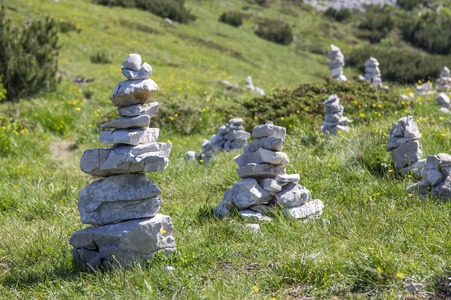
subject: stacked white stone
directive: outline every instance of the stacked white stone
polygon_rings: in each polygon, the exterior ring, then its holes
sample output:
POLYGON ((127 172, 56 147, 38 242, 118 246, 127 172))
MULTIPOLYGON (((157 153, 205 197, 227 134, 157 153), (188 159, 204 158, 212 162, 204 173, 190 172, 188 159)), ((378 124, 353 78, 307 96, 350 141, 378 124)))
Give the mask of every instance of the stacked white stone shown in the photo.
POLYGON ((344 57, 340 49, 334 45, 332 44, 329 46, 331 47, 331 51, 329 51, 330 60, 329 62, 330 76, 335 79, 339 81, 345 81, 348 79, 344 76, 343 72, 343 68, 345 65, 344 61, 344 57))
POLYGON ((251 76, 247 76, 245 84, 245 88, 249 90, 257 93, 263 96, 265 94, 264 90, 258 87, 256 87, 253 85, 252 78, 251 76))
POLYGON ((387 151, 391 152, 394 165, 399 171, 404 173, 409 172, 414 172, 414 175, 418 175, 425 163, 425 159, 421 160, 422 152, 422 146, 419 140, 421 136, 418 129, 417 123, 414 121, 412 115, 399 119, 397 123, 391 127, 387 141, 387 151))
POLYGON ((436 87, 439 92, 449 92, 449 89, 451 89, 451 74, 450 69, 445 66, 444 66, 440 74, 440 76, 437 80, 437 84, 436 87))
POLYGON ((427 156, 425 168, 420 172, 424 180, 407 188, 407 194, 417 195, 421 198, 426 198, 429 194, 434 199, 438 199, 444 202, 448 202, 451 201, 451 155, 443 153, 427 156))
POLYGON ((329 96, 328 100, 324 101, 323 104, 325 108, 326 115, 322 126, 321 127, 321 131, 327 133, 334 134, 340 131, 349 131, 347 124, 353 122, 348 118, 343 116, 343 110, 344 110, 343 106, 339 104, 339 99, 336 94, 329 96))
POLYGON ((204 162, 208 162, 211 157, 215 151, 226 151, 241 150, 247 142, 251 135, 249 132, 244 131, 243 123, 243 119, 239 118, 236 118, 229 120, 229 123, 218 128, 218 134, 211 136, 209 140, 202 140, 202 151, 199 155, 199 158, 203 160, 204 162))
POLYGON ((276 126, 269 122, 264 125, 254 127, 252 137, 256 139, 244 147, 244 153, 233 158, 239 167, 236 171, 241 180, 233 185, 225 194, 222 200, 215 209, 215 214, 219 216, 227 216, 233 205, 237 207, 242 217, 259 220, 268 219, 264 215, 274 209, 277 204, 284 208, 283 212, 286 216, 296 218, 305 218, 314 215, 321 215, 324 206, 321 200, 312 200, 310 191, 298 184, 300 178, 299 174, 287 175, 285 167, 289 162, 287 154, 282 152, 286 131, 284 127, 276 126))
POLYGON ((382 87, 381 73, 379 67, 379 63, 376 58, 370 57, 370 59, 365 62, 365 72, 364 79, 368 81, 371 84, 376 87, 382 87))
POLYGON ((137 54, 130 54, 123 64, 122 71, 127 80, 120 82, 115 88, 111 98, 112 102, 118 109, 119 118, 100 126, 104 128, 110 128, 114 130, 102 132, 99 142, 115 144, 111 148, 86 149, 81 159, 80 166, 82 171, 91 175, 105 177, 90 184, 79 193, 78 206, 82 223, 95 225, 97 226, 80 230, 72 234, 69 241, 73 247, 72 254, 75 262, 81 266, 89 266, 96 268, 101 265, 108 266, 118 263, 124 268, 135 261, 144 261, 160 250, 169 253, 176 250, 175 241, 172 236, 173 228, 172 219, 168 216, 157 214, 161 203, 161 190, 146 177, 145 172, 162 172, 167 166, 172 143, 156 143, 159 133, 159 128, 149 128, 150 119, 158 113, 158 102, 147 103, 159 89, 158 85, 150 78, 153 69, 145 62, 141 67, 141 57, 137 54))

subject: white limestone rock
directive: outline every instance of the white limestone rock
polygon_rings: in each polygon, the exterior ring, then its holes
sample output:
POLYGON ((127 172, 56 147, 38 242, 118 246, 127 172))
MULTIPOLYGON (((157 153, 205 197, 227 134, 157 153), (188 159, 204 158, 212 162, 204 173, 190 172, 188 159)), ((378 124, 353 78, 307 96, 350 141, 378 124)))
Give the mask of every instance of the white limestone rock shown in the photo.
POLYGON ((415 94, 425 95, 426 94, 432 90, 432 83, 428 82, 425 83, 417 86, 416 86, 415 90, 415 94))
POLYGON ((153 217, 157 214, 161 202, 161 198, 156 196, 161 195, 161 190, 154 184, 143 174, 126 174, 122 175, 112 176, 99 180, 93 182, 79 192, 79 197, 78 206, 82 223, 97 225, 104 225, 132 219, 153 217))
POLYGON ((154 217, 145 219, 139 219, 127 221, 115 224, 86 228, 73 233, 69 240, 70 244, 74 247, 72 254, 76 263, 80 266, 85 267, 89 264, 95 268, 101 265, 108 267, 118 263, 122 267, 127 267, 136 262, 142 262, 149 259, 155 254, 160 251, 169 254, 176 250, 175 240, 172 235, 173 229, 172 219, 168 216, 158 214, 154 217))
POLYGON ((152 73, 152 68, 149 64, 145 63, 138 69, 140 70, 137 71, 122 67, 121 69, 122 73, 127 79, 132 80, 137 80, 146 79, 150 77, 152 73))
POLYGON ((392 156, 393 162, 396 168, 403 168, 407 166, 420 160, 422 155, 422 150, 420 142, 418 140, 414 140, 406 143, 400 146, 392 151, 392 156))
POLYGON ((245 131, 239 130, 233 130, 231 131, 230 131, 223 137, 228 140, 247 139, 251 137, 250 133, 245 131))
POLYGON ((269 222, 273 220, 271 217, 265 216, 261 213, 250 210, 240 210, 239 213, 242 219, 247 221, 256 222, 269 222))
POLYGON ((283 150, 284 142, 283 138, 271 137, 267 137, 265 138, 257 139, 246 145, 243 150, 245 152, 243 153, 254 152, 261 148, 273 151, 279 151, 283 150))
POLYGON ((259 185, 265 190, 273 194, 281 191, 282 189, 282 187, 278 181, 271 178, 267 178, 259 180, 258 181, 259 185))
POLYGON ((276 194, 277 202, 281 205, 285 207, 293 207, 300 206, 311 200, 311 195, 309 190, 304 187, 294 183, 290 183, 282 187, 282 191, 276 194))
POLYGON ((151 103, 143 104, 139 104, 128 106, 118 108, 118 115, 122 117, 131 117, 143 115, 147 115, 151 118, 157 115, 158 113, 159 103, 157 102, 153 102, 151 103))
POLYGON ((103 143, 112 144, 124 144, 131 145, 146 144, 156 142, 159 136, 159 128, 147 128, 145 129, 119 129, 111 131, 104 131, 100 136, 99 142, 103 143))
POLYGON ((230 120, 229 119, 229 124, 237 125, 238 126, 242 126, 244 122, 242 118, 234 118, 230 120))
POLYGON ((324 207, 324 203, 320 200, 316 199, 306 203, 303 205, 295 207, 287 208, 283 210, 283 214, 287 217, 289 217, 297 219, 304 219, 306 218, 319 216, 322 214, 324 207))
POLYGON ((286 174, 282 175, 279 175, 275 177, 275 180, 282 184, 289 183, 298 183, 300 179, 300 175, 298 174, 286 174))
POLYGON ((260 225, 258 224, 246 224, 246 227, 252 231, 252 232, 256 233, 260 232, 260 225))
POLYGON ((256 180, 251 178, 247 178, 240 181, 234 184, 232 188, 227 191, 224 196, 222 202, 223 202, 222 206, 224 206, 228 209, 230 209, 230 205, 233 204, 237 206, 240 211, 254 205, 265 203, 271 199, 270 193, 266 191, 261 188, 256 180))
POLYGON ((273 125, 272 122, 269 122, 264 125, 255 126, 253 129, 252 136, 254 138, 258 138, 256 139, 270 137, 280 138, 284 139, 286 134, 286 130, 284 127, 280 126, 273 125))
POLYGON ((234 160, 240 168, 250 163, 260 164, 263 163, 272 165, 276 165, 280 166, 289 164, 289 160, 287 154, 282 152, 276 152, 260 148, 256 152, 252 152, 244 153, 235 157, 234 160))
POLYGON ((439 93, 436 98, 436 101, 439 106, 442 106, 448 108, 450 107, 450 98, 444 93, 439 93))
POLYGON ((151 98, 159 89, 158 85, 151 79, 145 79, 141 80, 126 80, 118 83, 113 92, 111 99, 113 104, 117 107, 122 107, 134 105, 139 104, 143 104, 149 101, 151 98))
POLYGON ((192 151, 187 151, 186 155, 186 159, 188 160, 192 160, 192 161, 196 160, 197 156, 196 152, 192 151))
POLYGON ((149 126, 150 122, 150 117, 147 115, 139 115, 141 116, 129 117, 124 117, 118 118, 107 123, 102 124, 100 127, 103 128, 126 129, 133 128, 146 128, 149 126))
POLYGON ((237 168, 236 171, 240 178, 246 178, 250 177, 257 178, 273 178, 279 175, 286 174, 286 170, 284 166, 276 166, 268 164, 260 164, 250 163, 240 168, 237 168))
POLYGON ((86 150, 82 156, 80 163, 80 169, 84 172, 94 176, 107 176, 123 174, 147 172, 160 172, 165 170, 169 162, 168 158, 172 147, 172 143, 152 143, 150 144, 141 144, 137 146, 120 145, 110 148, 99 148, 86 150))
POLYGON ((129 54, 127 58, 124 60, 123 64, 123 68, 132 69, 130 70, 138 71, 141 65, 142 61, 141 56, 138 54, 132 53, 134 54, 129 54))

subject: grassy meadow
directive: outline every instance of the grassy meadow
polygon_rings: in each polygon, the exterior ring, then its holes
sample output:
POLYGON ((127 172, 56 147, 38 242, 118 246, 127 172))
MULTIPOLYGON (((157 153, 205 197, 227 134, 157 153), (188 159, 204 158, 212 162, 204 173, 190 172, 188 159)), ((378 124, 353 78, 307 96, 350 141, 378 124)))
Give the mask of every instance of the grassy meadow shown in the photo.
MULTIPOLYGON (((208 138, 231 117, 243 116, 261 124, 269 120, 248 114, 240 105, 247 101, 263 101, 247 91, 230 91, 217 84, 218 79, 243 85, 247 75, 252 76, 254 84, 270 94, 275 90, 291 90, 305 83, 322 86, 329 71, 327 65, 328 57, 308 50, 319 47, 327 50, 332 42, 345 53, 368 42, 357 38, 352 24, 333 22, 305 5, 292 6, 284 2, 273 3, 269 9, 247 1, 187 1, 186 5, 198 19, 189 25, 169 24, 159 17, 140 10, 96 5, 87 0, 5 0, 8 16, 15 22, 47 16, 76 25, 77 30, 60 33, 59 69, 61 80, 56 91, 27 99, 0 103, 0 299, 9 299, 375 299, 445 299, 451 295, 450 281, 451 273, 450 204, 406 196, 406 187, 420 180, 408 175, 398 175, 391 166, 391 155, 384 150, 389 129, 401 116, 412 115, 418 121, 424 156, 451 152, 450 115, 439 111, 433 95, 401 99, 400 94, 413 94, 415 87, 389 83, 391 92, 374 91, 357 82, 335 83, 337 89, 349 88, 365 92, 361 98, 351 98, 347 92, 339 93, 345 107, 344 115, 352 115, 351 131, 332 138, 319 133, 321 115, 302 102, 296 115, 278 116, 272 122, 285 126, 288 132, 284 149, 290 159, 287 173, 300 173, 301 183, 326 205, 322 218, 303 222, 276 216, 273 222, 260 224, 261 232, 253 233, 236 213, 224 219, 215 218, 213 211, 227 189, 239 180, 233 158, 238 153, 220 153, 208 164, 184 160, 186 150, 201 151, 201 139, 208 138), (171 141, 173 145, 169 166, 163 173, 148 173, 149 179, 161 188, 163 200, 160 212, 172 216, 178 252, 173 257, 157 256, 147 263, 127 269, 88 271, 74 265, 68 240, 72 232, 88 226, 81 223, 77 206, 78 192, 95 179, 79 170, 80 155, 87 149, 106 146, 98 142, 101 124, 113 119, 118 115, 109 98, 115 85, 123 79, 119 66, 129 53, 139 53, 154 69, 152 76, 161 89, 152 99, 160 103, 160 114, 151 121, 151 126, 160 127, 160 141, 171 141), (260 18, 282 19, 293 25, 294 42, 287 47, 259 39, 253 32, 260 18), (239 29, 218 21, 219 15, 226 10, 240 10, 247 16, 239 29), (90 56, 104 52, 111 62, 104 64, 92 64, 90 56), (94 80, 82 85, 71 82, 78 76, 94 80), (414 283, 417 290, 406 288, 414 283)), ((307 99, 328 99, 328 89, 303 96, 307 99)), ((345 75, 351 79, 358 71, 345 66, 345 75)))

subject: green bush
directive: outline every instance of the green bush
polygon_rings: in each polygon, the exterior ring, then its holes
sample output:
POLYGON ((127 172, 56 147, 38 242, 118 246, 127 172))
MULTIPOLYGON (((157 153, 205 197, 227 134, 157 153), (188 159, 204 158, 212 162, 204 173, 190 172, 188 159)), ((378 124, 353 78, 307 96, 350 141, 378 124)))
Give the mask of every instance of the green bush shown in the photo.
POLYGON ((332 7, 330 7, 324 12, 325 16, 329 17, 336 20, 336 21, 341 22, 348 20, 351 16, 351 12, 349 9, 345 9, 337 10, 332 7))
POLYGON ((400 23, 399 27, 401 31, 403 39, 411 43, 415 46, 423 49, 431 53, 447 55, 451 53, 451 15, 446 13, 428 12, 420 16, 405 19, 400 23))
POLYGON ((0 100, 5 99, 6 97, 6 90, 3 85, 2 81, 2 77, 0 75, 0 100))
POLYGON ((107 54, 104 52, 98 52, 93 55, 90 56, 90 59, 92 63, 99 64, 106 64, 111 63, 111 61, 107 54))
POLYGON ((240 105, 233 107, 227 112, 229 116, 239 115, 244 119, 247 129, 250 130, 255 126, 271 120, 276 124, 284 126, 288 129, 299 120, 302 120, 318 129, 323 120, 324 110, 322 103, 332 94, 337 94, 340 98, 340 102, 344 107, 345 114, 356 122, 367 123, 372 120, 381 118, 385 115, 392 112, 403 108, 398 101, 393 101, 398 95, 393 91, 386 92, 374 88, 365 82, 339 82, 329 78, 325 78, 325 84, 302 84, 298 87, 294 89, 277 89, 271 94, 256 98, 246 100, 240 105))
POLYGON ((397 0, 397 4, 401 7, 406 9, 411 10, 415 8, 419 7, 419 5, 423 4, 428 1, 420 0, 397 0))
POLYGON ((358 34, 360 37, 368 40, 372 43, 378 43, 382 39, 388 36, 394 27, 395 23, 388 10, 383 8, 369 7, 366 12, 362 14, 362 18, 358 27, 360 31, 358 34))
POLYGON ((284 45, 289 45, 293 40, 293 35, 290 26, 280 21, 274 20, 266 19, 258 23, 258 28, 255 32, 255 34, 262 38, 272 42, 284 45))
POLYGON ((364 70, 364 64, 370 55, 377 58, 379 62, 383 80, 386 80, 403 83, 414 83, 421 79, 428 79, 433 80, 437 78, 443 66, 451 64, 451 57, 424 54, 404 48, 397 48, 393 47, 387 48, 378 48, 369 46, 352 51, 347 57, 347 64, 358 68, 363 74, 364 70))
POLYGON ((169 18, 174 21, 182 23, 187 23, 196 19, 196 18, 190 11, 186 9, 185 5, 184 0, 92 0, 98 4, 112 6, 120 6, 130 8, 137 8, 141 9, 146 10, 154 14, 163 18, 169 18))
POLYGON ((243 22, 242 18, 242 14, 240 12, 228 11, 230 12, 225 12, 220 16, 219 21, 233 26, 236 27, 237 27, 241 26, 243 22))
POLYGON ((9 100, 31 96, 43 91, 47 91, 55 89, 57 84, 57 58, 59 48, 57 44, 58 38, 57 34, 58 30, 56 22, 49 18, 42 20, 28 20, 20 27, 12 23, 5 15, 5 9, 0 6, 0 73, 3 78, 2 80, 4 87, 8 91, 7 98, 9 100))

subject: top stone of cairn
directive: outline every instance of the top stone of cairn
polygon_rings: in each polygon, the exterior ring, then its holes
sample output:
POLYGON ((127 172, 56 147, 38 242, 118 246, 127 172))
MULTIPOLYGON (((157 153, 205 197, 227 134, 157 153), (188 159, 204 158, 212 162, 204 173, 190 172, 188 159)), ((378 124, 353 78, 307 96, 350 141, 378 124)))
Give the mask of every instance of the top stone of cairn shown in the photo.
POLYGON ((146 63, 141 64, 142 60, 140 54, 130 54, 125 60, 121 69, 123 74, 128 79, 118 83, 113 92, 111 99, 113 104, 117 107, 124 107, 139 104, 143 104, 149 101, 154 94, 160 90, 158 86, 150 77, 152 73, 152 67, 146 63))

